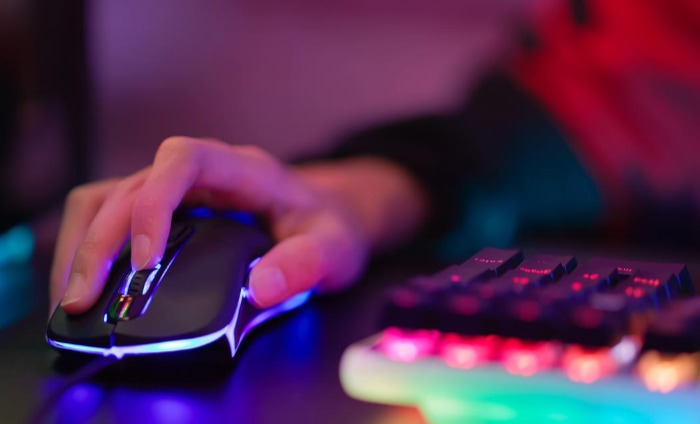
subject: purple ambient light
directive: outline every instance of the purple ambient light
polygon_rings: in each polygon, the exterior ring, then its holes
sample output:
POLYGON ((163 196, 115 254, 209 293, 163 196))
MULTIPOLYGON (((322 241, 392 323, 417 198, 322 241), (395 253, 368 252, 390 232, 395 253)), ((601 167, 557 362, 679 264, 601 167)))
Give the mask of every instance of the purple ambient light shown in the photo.
MULTIPOLYGON (((212 343, 223 336, 227 338, 231 351, 232 358, 237 350, 235 343, 234 331, 243 300, 248 298, 248 291, 244 286, 241 290, 235 314, 230 322, 223 328, 209 334, 192 338, 159 342, 155 343, 124 346, 112 346, 107 348, 88 346, 51 340, 47 336, 47 342, 54 347, 83 353, 107 356, 113 356, 120 359, 126 355, 140 355, 191 350, 212 343)), ((311 295, 311 290, 296 295, 282 303, 259 314, 243 329, 241 339, 254 327, 270 318, 298 307, 305 303, 311 295)), ((255 258, 248 267, 249 271, 259 262, 260 258, 255 258)))

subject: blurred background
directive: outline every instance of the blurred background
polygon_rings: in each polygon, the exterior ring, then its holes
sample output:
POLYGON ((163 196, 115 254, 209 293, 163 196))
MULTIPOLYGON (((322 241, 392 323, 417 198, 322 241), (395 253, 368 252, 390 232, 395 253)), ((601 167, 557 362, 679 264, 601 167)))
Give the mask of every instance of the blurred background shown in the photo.
POLYGON ((280 0, 191 2, 184 0, 105 0, 92 2, 73 0, 1 0, 0 5, 0 311, 0 329, 47 300, 48 271, 65 196, 72 187, 88 181, 129 174, 149 164, 159 143, 169 135, 210 136, 232 143, 259 145, 285 160, 324 154, 351 132, 388 119, 447 108, 462 99, 481 70, 511 47, 515 24, 532 4, 522 0, 495 0, 487 2, 455 0, 280 0))
POLYGON ((463 96, 474 76, 497 55, 507 49, 514 21, 522 14, 523 0, 467 2, 460 0, 343 0, 332 2, 313 0, 210 1, 205 3, 180 0, 105 0, 100 2, 4 0, 0 5, 0 200, 2 231, 50 210, 57 210, 69 188, 84 181, 130 173, 148 164, 161 140, 172 135, 209 136, 233 143, 256 144, 285 159, 327 151, 349 131, 397 116, 446 108, 463 96))
POLYGON ((97 134, 100 146, 98 176, 129 172, 149 162, 159 141, 172 134, 212 136, 232 143, 255 143, 284 158, 328 148, 343 132, 399 115, 445 107, 463 96, 463 88, 473 74, 504 46, 521 2, 513 0, 483 2, 456 0, 344 0, 329 2, 314 0, 210 1, 205 6, 182 0, 142 2, 131 0, 94 2, 90 7, 90 51, 94 72, 98 117, 97 134))

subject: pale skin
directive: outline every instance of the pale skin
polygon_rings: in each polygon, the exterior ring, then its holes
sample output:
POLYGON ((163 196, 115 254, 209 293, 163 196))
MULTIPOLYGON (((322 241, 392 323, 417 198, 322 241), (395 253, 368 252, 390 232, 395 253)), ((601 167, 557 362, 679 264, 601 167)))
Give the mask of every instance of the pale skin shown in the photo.
POLYGON ((181 203, 204 205, 212 208, 252 212, 264 219, 277 243, 261 260, 250 274, 250 288, 254 302, 261 307, 274 305, 300 292, 316 287, 321 291, 337 291, 356 281, 364 270, 368 257, 373 253, 400 243, 415 234, 427 217, 429 210, 426 192, 413 177, 400 167, 386 160, 374 157, 360 157, 293 167, 284 164, 257 147, 232 145, 214 140, 183 137, 171 137, 162 142, 151 166, 124 178, 106 180, 77 187, 68 196, 57 242, 51 274, 50 300, 52 312, 59 304, 69 314, 80 314, 93 305, 101 293, 112 262, 128 240, 132 243, 132 267, 136 270, 153 267, 161 258, 169 230, 172 213, 181 203))

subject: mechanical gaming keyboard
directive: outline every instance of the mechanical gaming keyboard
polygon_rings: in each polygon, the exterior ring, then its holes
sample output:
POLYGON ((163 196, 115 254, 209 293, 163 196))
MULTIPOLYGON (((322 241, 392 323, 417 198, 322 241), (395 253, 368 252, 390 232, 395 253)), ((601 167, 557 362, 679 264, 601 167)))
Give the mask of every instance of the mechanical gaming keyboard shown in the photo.
POLYGON ((416 406, 430 423, 544 422, 573 423, 700 423, 700 296, 694 298, 694 288, 685 265, 595 258, 580 265, 573 256, 539 254, 525 258, 521 251, 485 248, 468 260, 430 276, 418 276, 389 292, 382 311, 382 332, 350 346, 343 355, 340 372, 344 390, 353 397, 371 402, 416 406))

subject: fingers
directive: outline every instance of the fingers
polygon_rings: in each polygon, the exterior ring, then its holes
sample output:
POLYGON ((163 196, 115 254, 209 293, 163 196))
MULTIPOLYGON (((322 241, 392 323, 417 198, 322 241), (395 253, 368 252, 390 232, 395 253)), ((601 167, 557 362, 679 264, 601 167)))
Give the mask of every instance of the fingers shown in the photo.
POLYGON ((156 154, 153 166, 119 182, 114 181, 96 184, 80 190, 67 207, 52 274, 52 304, 62 298, 62 306, 67 313, 80 313, 88 309, 100 295, 113 260, 131 233, 132 268, 139 269, 152 267, 161 260, 170 227, 172 213, 183 200, 201 201, 210 206, 248 211, 263 215, 270 221, 275 238, 282 241, 263 257, 251 274, 250 290, 254 302, 261 306, 271 306, 320 283, 323 289, 339 288, 353 281, 363 269, 368 249, 358 239, 357 233, 335 212, 320 208, 321 199, 270 155, 254 147, 232 146, 215 141, 177 137, 164 141, 156 154))
POLYGON ((82 241, 75 251, 64 295, 61 301, 62 308, 69 313, 82 313, 91 307, 102 292, 106 278, 114 259, 121 250, 127 238, 131 216, 131 207, 138 188, 142 185, 147 171, 144 170, 125 179, 113 186, 108 196, 104 200, 100 208, 85 231, 82 241))
POLYGON ((60 227, 56 245, 54 258, 50 275, 50 314, 55 309, 63 295, 74 255, 84 236, 90 223, 97 214, 103 202, 116 185, 117 180, 108 180, 91 184, 73 189, 68 196, 65 205, 63 219, 60 227))
POLYGON ((217 199, 217 205, 270 215, 280 214, 294 197, 298 204, 300 190, 294 186, 293 181, 278 162, 257 148, 240 146, 232 146, 216 141, 177 137, 164 140, 156 155, 153 167, 134 202, 131 223, 132 245, 132 264, 135 270, 152 267, 160 261, 163 253, 173 211, 189 193, 207 194, 217 199))
POLYGON ((366 263, 365 249, 354 239, 351 233, 334 219, 328 219, 318 216, 310 227, 301 229, 299 234, 285 239, 268 252, 251 271, 249 287, 254 303, 261 307, 268 307, 281 302, 294 295, 318 286, 322 290, 338 290, 355 280, 366 263))

